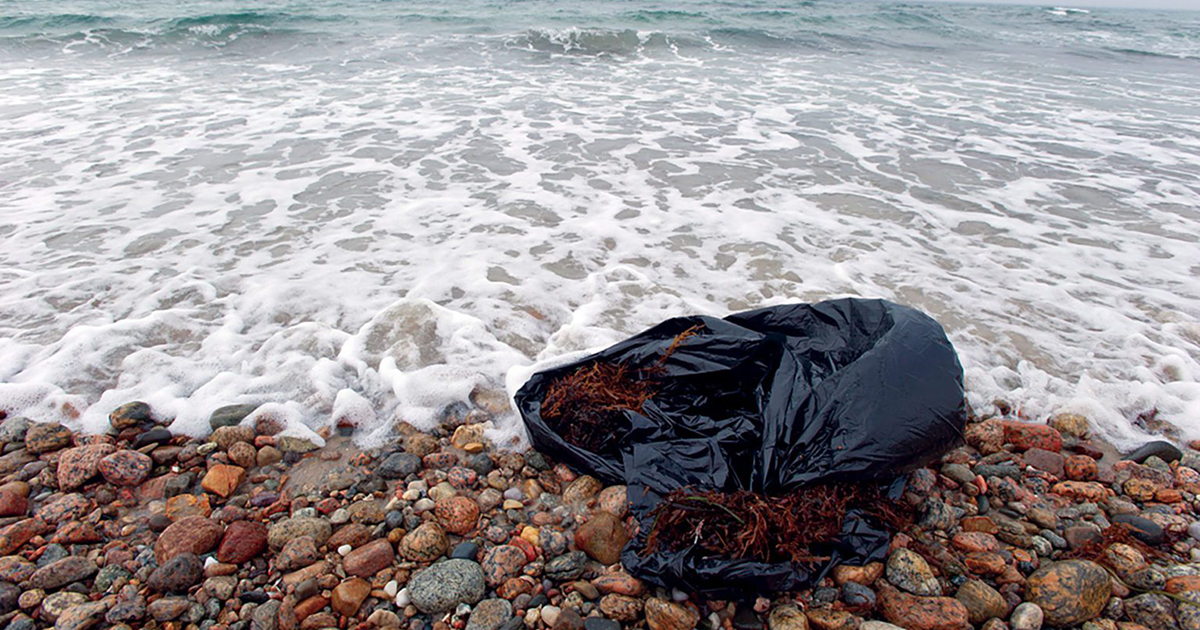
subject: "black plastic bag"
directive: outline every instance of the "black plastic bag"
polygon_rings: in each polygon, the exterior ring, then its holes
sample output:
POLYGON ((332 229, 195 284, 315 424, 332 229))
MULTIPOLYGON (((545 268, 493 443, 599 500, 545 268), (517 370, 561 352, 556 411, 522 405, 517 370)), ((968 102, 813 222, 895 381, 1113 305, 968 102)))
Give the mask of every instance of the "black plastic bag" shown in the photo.
POLYGON ((881 300, 839 299, 819 303, 778 306, 717 318, 696 316, 671 319, 583 360, 536 374, 517 392, 516 402, 535 448, 607 482, 627 484, 632 511, 643 527, 622 553, 622 564, 636 576, 656 584, 717 597, 741 593, 793 590, 810 586, 837 562, 861 563, 882 558, 889 540, 886 533, 866 520, 849 514, 830 563, 815 573, 790 563, 774 564, 707 556, 698 549, 643 554, 648 525, 645 519, 663 495, 683 487, 727 491, 742 489, 775 496, 820 481, 894 483, 903 473, 927 463, 961 442, 965 416, 962 368, 940 324, 920 311, 881 300), (620 427, 597 453, 567 443, 541 416, 541 404, 550 384, 595 361, 641 369, 654 367, 655 392, 639 413, 626 409, 620 427), (668 352, 678 335, 698 325, 698 332, 668 352))

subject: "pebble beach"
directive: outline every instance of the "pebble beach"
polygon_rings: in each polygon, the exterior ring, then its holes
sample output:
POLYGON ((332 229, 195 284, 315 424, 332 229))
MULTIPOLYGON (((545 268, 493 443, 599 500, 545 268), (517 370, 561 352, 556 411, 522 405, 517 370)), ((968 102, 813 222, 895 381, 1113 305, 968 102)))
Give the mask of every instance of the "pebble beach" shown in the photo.
POLYGON ((1105 445, 1090 440, 1087 418, 1064 413, 1041 425, 1004 417, 972 418, 963 444, 932 464, 909 473, 905 500, 918 508, 913 527, 894 534, 886 562, 837 567, 811 591, 748 594, 740 601, 712 601, 642 582, 622 569, 618 553, 639 525, 628 514, 625 487, 606 485, 532 451, 514 452, 490 444, 484 432, 507 400, 480 394, 472 404, 447 407, 437 428, 425 433, 396 420, 393 438, 376 450, 362 451, 352 443, 353 425, 324 430, 325 445, 278 434, 282 427, 244 405, 223 407, 211 416, 212 435, 202 439, 172 434, 150 406, 134 401, 112 411, 109 432, 84 436, 57 424, 13 416, 0 422, 0 626, 10 630, 115 628, 194 630, 394 629, 417 630, 717 630, 931 630, 1081 628, 1087 630, 1200 629, 1200 569, 1200 525, 1194 517, 1200 491, 1200 451, 1159 442, 1123 458, 1105 445))

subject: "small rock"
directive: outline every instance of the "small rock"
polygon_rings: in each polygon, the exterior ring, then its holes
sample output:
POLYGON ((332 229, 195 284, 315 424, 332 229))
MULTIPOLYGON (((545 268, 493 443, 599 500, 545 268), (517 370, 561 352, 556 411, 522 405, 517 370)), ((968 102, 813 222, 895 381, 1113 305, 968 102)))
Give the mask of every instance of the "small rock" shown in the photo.
POLYGON ((399 547, 400 555, 409 560, 419 562, 431 562, 445 553, 449 546, 449 540, 440 526, 430 521, 422 524, 402 538, 399 547))
POLYGON ((290 571, 309 566, 318 561, 321 557, 314 540, 309 534, 290 539, 277 554, 274 559, 275 566, 282 571, 290 571))
POLYGON ((239 466, 223 464, 217 464, 210 468, 202 480, 201 485, 204 490, 224 498, 228 498, 241 482, 245 470, 239 466))
POLYGON ((73 490, 83 485, 98 473, 101 460, 116 450, 115 445, 104 443, 95 443, 68 449, 62 452, 59 459, 57 474, 59 489, 66 491, 73 490))
POLYGON ((58 615, 54 626, 55 630, 86 630, 100 623, 108 609, 108 605, 102 602, 91 602, 78 604, 67 609, 58 615))
POLYGON ((606 565, 612 565, 619 561, 621 551, 630 538, 623 524, 616 516, 609 512, 594 512, 590 519, 577 529, 575 536, 576 546, 594 559, 606 565))
POLYGON ((1068 560, 1051 564, 1041 568, 1028 578, 1025 599, 1039 606, 1043 613, 1045 623, 1055 627, 1075 626, 1098 616, 1107 602, 1111 591, 1111 580, 1107 572, 1094 562, 1083 560, 1068 560))
POLYGON ((466 630, 497 630, 512 617, 512 607, 511 603, 503 599, 494 598, 481 601, 471 613, 466 626, 466 630))
POLYGON ((207 553, 217 546, 225 529, 218 522, 199 516, 191 516, 175 521, 160 534, 154 548, 157 561, 161 564, 178 555, 186 553, 199 554, 207 553))
POLYGON ((887 580, 892 584, 903 590, 916 595, 932 596, 941 594, 941 588, 928 563, 919 555, 908 549, 901 548, 894 551, 888 559, 886 568, 887 580))
POLYGON ((955 598, 966 607, 971 624, 978 625, 991 618, 1003 619, 1007 615, 1008 609, 1007 602, 999 592, 981 580, 967 580, 957 591, 955 598))
POLYGON ((32 423, 26 430, 24 438, 25 447, 30 453, 37 454, 53 451, 68 446, 71 442, 72 434, 69 429, 57 423, 32 423))
POLYGON ((384 539, 378 539, 348 553, 343 560, 343 566, 347 574, 363 577, 371 577, 381 570, 391 565, 394 558, 394 553, 391 543, 384 539))
POLYGON ((636 597, 614 593, 610 593, 600 598, 599 608, 603 614, 612 619, 630 622, 637 621, 641 614, 643 607, 643 601, 636 597))
POLYGON ((658 598, 650 598, 644 602, 644 611, 647 627, 651 630, 692 630, 699 623, 699 612, 693 607, 684 605, 658 598))
POLYGON ((1181 458, 1183 454, 1181 450, 1172 443, 1164 441, 1153 441, 1144 445, 1132 452, 1122 458, 1123 460, 1132 461, 1141 464, 1151 457, 1157 457, 1167 462, 1175 461, 1181 458))
POLYGON ((153 460, 147 455, 131 450, 118 450, 101 459, 98 466, 100 474, 111 484, 119 486, 136 486, 142 483, 149 475, 153 467, 153 460))
POLYGON ((251 404, 240 404, 220 407, 211 413, 209 421, 210 427, 215 430, 224 427, 233 426, 239 424, 259 406, 251 404))
POLYGON ((794 604, 787 604, 775 607, 768 616, 767 623, 769 630, 808 630, 808 622, 807 618, 801 610, 794 604))
POLYGON ((460 603, 473 604, 482 599, 486 589, 483 574, 479 564, 468 560, 452 559, 436 563, 413 577, 409 583, 408 588, 413 604, 421 611, 430 614, 451 611, 460 603))
POLYGON ((281 549, 287 541, 302 536, 310 536, 317 547, 323 546, 332 534, 332 524, 327 520, 316 517, 297 516, 286 519, 276 523, 269 528, 268 535, 268 544, 273 549, 281 549))
POLYGON ((29 587, 46 590, 54 590, 72 583, 83 580, 95 574, 99 568, 93 561, 81 556, 69 556, 53 562, 37 570, 29 579, 29 587))
POLYGON ((371 584, 365 580, 357 577, 344 580, 334 588, 330 599, 331 607, 339 614, 350 617, 355 615, 363 602, 370 593, 371 589, 371 584))
POLYGON ((480 513, 478 504, 472 499, 462 496, 455 496, 437 501, 434 508, 434 513, 443 527, 447 532, 459 535, 465 535, 475 530, 478 524, 480 513))
POLYGON ((217 560, 223 563, 242 564, 262 554, 267 549, 267 527, 261 523, 246 521, 235 521, 229 525, 224 534, 217 552, 217 560))
POLYGON ((1010 618, 1010 625, 1012 630, 1041 630, 1044 618, 1042 609, 1036 604, 1031 602, 1023 602, 1015 608, 1010 618))
POLYGON ((154 571, 147 580, 147 584, 151 589, 161 592, 185 592, 193 585, 201 581, 203 577, 203 565, 198 556, 191 553, 185 553, 173 557, 154 571))
POLYGON ((120 406, 112 411, 109 416, 110 426, 119 431, 125 429, 152 422, 152 412, 151 408, 147 403, 139 401, 134 401, 120 406))
POLYGON ((891 586, 886 582, 881 582, 879 590, 879 603, 884 617, 890 622, 908 630, 962 630, 969 626, 968 610, 957 599, 946 597, 926 597, 907 594, 891 586))

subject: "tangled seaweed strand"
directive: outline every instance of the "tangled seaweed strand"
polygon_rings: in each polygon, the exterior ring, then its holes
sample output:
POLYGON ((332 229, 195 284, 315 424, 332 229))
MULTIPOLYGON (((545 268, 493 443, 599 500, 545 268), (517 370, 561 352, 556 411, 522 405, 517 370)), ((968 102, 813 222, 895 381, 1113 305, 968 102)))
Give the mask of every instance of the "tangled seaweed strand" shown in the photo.
POLYGON ((884 489, 876 484, 845 483, 811 486, 777 498, 742 490, 728 493, 682 489, 668 494, 652 513, 653 520, 644 553, 651 554, 665 548, 675 551, 694 545, 721 557, 751 559, 768 563, 789 561, 802 564, 820 563, 830 558, 821 549, 836 541, 848 509, 858 509, 893 529, 906 528, 912 521, 911 506, 888 498, 884 489))
MULTIPOLYGON (((1172 562, 1177 562, 1181 560, 1163 548, 1152 546, 1137 538, 1133 526, 1121 523, 1114 523, 1100 532, 1100 536, 1065 554, 1065 558, 1090 560, 1106 566, 1110 564, 1105 552, 1113 544, 1122 543, 1134 548, 1148 558, 1172 562)), ((1168 539, 1167 544, 1173 541, 1168 539)))
POLYGON ((628 426, 623 414, 626 409, 640 414, 646 402, 652 398, 658 387, 656 377, 663 372, 666 360, 688 339, 699 333, 705 327, 696 325, 678 334, 664 353, 653 365, 643 369, 634 369, 625 364, 613 364, 597 362, 582 366, 573 372, 552 382, 548 387, 542 402, 542 417, 570 444, 595 452, 604 452, 613 438, 623 433, 628 426))

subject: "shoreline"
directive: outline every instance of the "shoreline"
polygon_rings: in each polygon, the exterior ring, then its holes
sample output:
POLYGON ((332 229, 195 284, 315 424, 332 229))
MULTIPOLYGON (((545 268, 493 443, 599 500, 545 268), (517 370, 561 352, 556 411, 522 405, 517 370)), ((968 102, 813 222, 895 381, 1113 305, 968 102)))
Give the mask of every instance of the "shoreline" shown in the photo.
POLYGON ((484 438, 488 410, 462 407, 429 434, 398 421, 397 438, 378 450, 360 451, 346 430, 324 429, 325 446, 276 434, 282 427, 266 422, 244 427, 234 413, 206 439, 176 436, 153 422, 149 407, 132 403, 113 411, 110 434, 84 436, 57 425, 5 418, 0 430, 0 623, 11 630, 161 627, 176 630, 290 630, 396 628, 411 630, 612 630, 630 626, 652 630, 856 630, 1006 630, 1083 625, 1087 630, 1200 629, 1200 610, 1181 601, 1200 597, 1200 525, 1193 519, 1200 492, 1200 452, 1189 447, 1138 463, 1122 460, 1111 446, 1088 439, 1086 419, 1064 414, 1045 425, 978 417, 966 429, 967 444, 909 475, 904 500, 919 509, 914 526, 894 534, 887 562, 838 567, 813 590, 718 602, 643 583, 620 568, 619 552, 632 529, 623 486, 607 486, 534 453, 499 450, 484 438))

